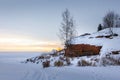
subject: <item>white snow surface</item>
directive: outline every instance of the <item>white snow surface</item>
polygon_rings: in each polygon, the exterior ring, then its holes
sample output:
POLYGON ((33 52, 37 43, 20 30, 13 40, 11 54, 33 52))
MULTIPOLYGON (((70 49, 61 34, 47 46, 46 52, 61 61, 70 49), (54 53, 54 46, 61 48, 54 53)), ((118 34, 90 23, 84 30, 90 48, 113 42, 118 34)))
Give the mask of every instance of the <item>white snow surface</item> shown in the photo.
POLYGON ((89 35, 76 37, 77 38, 72 39, 72 44, 87 44, 99 46, 102 46, 102 48, 100 52, 101 56, 102 55, 112 52, 110 51, 119 51, 120 49, 120 28, 112 28, 114 34, 115 33, 119 35, 117 36, 113 36, 113 38, 111 39, 103 37, 104 38, 95 38, 98 36, 105 36, 110 35, 110 33, 109 28, 102 30, 98 32, 93 33, 89 35))
MULTIPOLYGON (((99 32, 94 33, 90 35, 84 36, 80 36, 76 38, 73 39, 73 44, 87 44, 99 46, 102 46, 102 48, 99 55, 93 56, 91 56, 77 57, 72 60, 71 58, 71 61, 72 65, 59 67, 55 67, 54 64, 55 61, 59 60, 60 56, 63 57, 63 55, 59 55, 55 57, 53 57, 51 56, 49 60, 51 61, 50 66, 51 67, 46 68, 44 68, 43 69, 41 60, 45 61, 42 59, 37 59, 36 57, 39 57, 40 54, 41 56, 41 53, 20 53, 11 53, 13 52, 2 53, 1 51, 0 56, 0 80, 120 80, 120 75, 119 77, 120 71, 120 66, 115 66, 117 65, 111 66, 90 66, 77 66, 78 61, 82 60, 83 59, 89 62, 95 63, 96 65, 100 63, 95 61, 95 59, 98 59, 98 61, 100 60, 100 56, 111 52, 112 51, 119 51, 120 49, 120 44, 119 46, 120 38, 120 28, 113 28, 113 32, 117 34, 118 34, 118 36, 114 36, 113 39, 103 38, 94 38, 97 36, 102 36, 109 35, 109 29, 106 29, 99 32), (20 62, 24 61, 29 58, 34 60, 36 59, 35 63, 27 62, 29 63, 22 63, 20 62), (34 64, 38 62, 40 63, 36 64, 34 64), (37 56, 35 57, 33 56, 37 56)), ((109 56, 116 59, 114 60, 120 60, 120 54, 115 54, 117 55, 111 55, 109 56)), ((49 55, 48 53, 47 55, 49 55)), ((101 59, 102 61, 102 58, 101 59)), ((45 60, 46 62, 46 59, 45 60)))
MULTIPOLYGON (((40 65, 42 64, 38 64, 28 63, 26 64, 20 63, 20 59, 22 62, 23 58, 27 58, 31 56, 33 54, 28 55, 28 54, 23 53, 21 57, 19 53, 15 59, 15 53, 14 55, 9 53, 4 54, 0 53, 0 57, 3 58, 1 62, 1 59, 0 62, 0 80, 120 80, 120 75, 119 77, 120 71, 120 66, 115 66, 99 67, 91 67, 89 66, 85 67, 71 66, 55 67, 44 68, 40 65), (8 57, 8 60, 10 60, 10 61, 7 61, 7 57, 8 57), (14 58, 14 60, 11 60, 9 59, 11 59, 14 58), (3 60, 3 59, 6 60, 6 61, 4 61, 3 60), (19 61, 18 59, 19 57, 19 61)), ((33 57, 35 55, 34 53, 33 57)))

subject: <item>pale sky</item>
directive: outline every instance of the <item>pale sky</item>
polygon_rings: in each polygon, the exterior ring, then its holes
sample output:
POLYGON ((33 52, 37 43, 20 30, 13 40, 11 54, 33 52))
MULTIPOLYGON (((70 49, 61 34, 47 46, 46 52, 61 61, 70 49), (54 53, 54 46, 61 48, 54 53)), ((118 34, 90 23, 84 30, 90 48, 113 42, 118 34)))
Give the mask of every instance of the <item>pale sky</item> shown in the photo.
POLYGON ((102 19, 106 13, 110 11, 110 10, 114 11, 119 14, 120 14, 120 0, 0 0, 0 50, 3 51, 10 50, 14 51, 17 47, 17 50, 25 50, 29 51, 30 50, 36 51, 47 49, 45 50, 50 50, 53 48, 59 47, 60 43, 58 36, 57 37, 59 27, 62 20, 61 14, 67 7, 71 13, 71 14, 76 22, 77 29, 78 33, 78 35, 88 32, 93 32, 97 31, 97 27, 99 23, 102 23, 102 19))

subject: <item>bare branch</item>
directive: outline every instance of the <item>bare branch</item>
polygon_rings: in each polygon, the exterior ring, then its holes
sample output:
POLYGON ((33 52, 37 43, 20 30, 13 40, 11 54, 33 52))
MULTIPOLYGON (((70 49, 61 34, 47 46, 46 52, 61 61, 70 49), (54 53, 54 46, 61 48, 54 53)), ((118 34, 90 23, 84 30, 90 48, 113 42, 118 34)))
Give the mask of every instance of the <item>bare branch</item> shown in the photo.
POLYGON ((70 44, 70 40, 76 35, 76 28, 74 23, 73 16, 72 18, 68 9, 66 9, 62 14, 63 22, 62 20, 61 26, 59 30, 60 35, 59 36, 60 40, 63 42, 66 47, 70 44))

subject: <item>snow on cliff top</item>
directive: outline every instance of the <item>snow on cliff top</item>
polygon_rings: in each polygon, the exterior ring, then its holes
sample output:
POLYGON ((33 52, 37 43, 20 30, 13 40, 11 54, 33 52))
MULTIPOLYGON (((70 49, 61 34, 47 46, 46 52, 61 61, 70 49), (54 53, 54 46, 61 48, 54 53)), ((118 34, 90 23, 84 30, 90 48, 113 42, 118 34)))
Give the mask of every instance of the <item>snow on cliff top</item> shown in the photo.
POLYGON ((95 37, 102 36, 106 36, 110 35, 110 33, 109 28, 102 30, 98 32, 93 33, 89 35, 81 36, 77 37, 73 39, 72 40, 72 44, 87 44, 99 46, 102 46, 101 53, 100 51, 101 54, 110 53, 112 51, 116 51, 120 50, 120 43, 119 45, 120 41, 120 28, 115 28, 111 29, 114 31, 112 32, 119 35, 117 36, 113 36, 113 38, 112 39, 103 37, 101 38, 97 38, 95 37))

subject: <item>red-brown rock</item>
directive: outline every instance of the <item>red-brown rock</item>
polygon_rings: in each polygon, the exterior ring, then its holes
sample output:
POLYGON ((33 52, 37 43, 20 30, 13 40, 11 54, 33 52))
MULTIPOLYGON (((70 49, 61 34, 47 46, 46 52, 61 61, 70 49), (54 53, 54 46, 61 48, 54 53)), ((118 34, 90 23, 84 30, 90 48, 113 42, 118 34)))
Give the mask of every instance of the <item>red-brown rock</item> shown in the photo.
POLYGON ((102 46, 98 46, 86 44, 76 44, 68 46, 66 50, 65 51, 65 56, 73 57, 82 56, 96 55, 99 54, 101 47, 102 46))

